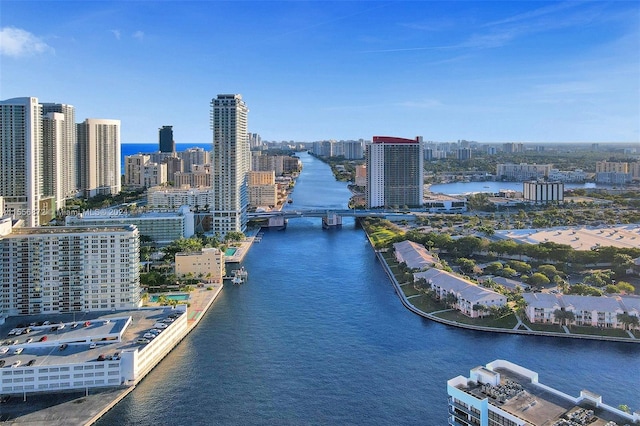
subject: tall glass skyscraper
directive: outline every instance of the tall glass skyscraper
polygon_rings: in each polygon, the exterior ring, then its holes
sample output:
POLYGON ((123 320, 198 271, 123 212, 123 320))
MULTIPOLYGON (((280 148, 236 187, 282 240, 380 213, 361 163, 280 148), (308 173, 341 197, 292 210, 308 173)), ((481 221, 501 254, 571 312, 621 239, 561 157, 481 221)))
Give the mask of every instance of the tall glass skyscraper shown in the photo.
POLYGON ((172 153, 176 151, 175 146, 175 142, 173 138, 173 133, 172 126, 164 126, 159 129, 159 151, 165 153, 172 153))
POLYGON ((247 121, 248 109, 240 94, 221 94, 211 101, 211 128, 213 132, 212 177, 213 204, 211 207, 213 232, 223 236, 231 231, 245 232, 247 224, 248 192, 247 176, 250 169, 250 149, 247 128, 247 121))
POLYGON ((423 182, 424 178, 423 165, 423 145, 422 138, 408 139, 394 137, 374 136, 372 142, 367 144, 366 149, 367 182, 366 197, 368 208, 383 207, 391 208, 414 207, 420 207, 423 203, 423 182))

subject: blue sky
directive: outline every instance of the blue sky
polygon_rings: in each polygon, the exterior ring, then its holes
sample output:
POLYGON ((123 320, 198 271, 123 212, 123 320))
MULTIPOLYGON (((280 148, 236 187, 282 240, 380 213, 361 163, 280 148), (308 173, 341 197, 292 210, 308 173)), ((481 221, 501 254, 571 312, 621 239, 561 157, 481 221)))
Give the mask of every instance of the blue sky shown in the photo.
POLYGON ((176 142, 210 142, 209 103, 219 93, 241 93, 249 108, 249 130, 270 141, 312 141, 330 139, 369 139, 374 135, 388 135, 437 141, 474 140, 481 142, 609 142, 640 142, 640 1, 581 1, 557 2, 535 1, 387 1, 383 2, 363 1, 193 1, 3 1, 0 5, 0 99, 33 95, 42 101, 74 104, 78 123, 88 117, 121 119, 122 142, 156 142, 159 126, 173 125, 176 142))

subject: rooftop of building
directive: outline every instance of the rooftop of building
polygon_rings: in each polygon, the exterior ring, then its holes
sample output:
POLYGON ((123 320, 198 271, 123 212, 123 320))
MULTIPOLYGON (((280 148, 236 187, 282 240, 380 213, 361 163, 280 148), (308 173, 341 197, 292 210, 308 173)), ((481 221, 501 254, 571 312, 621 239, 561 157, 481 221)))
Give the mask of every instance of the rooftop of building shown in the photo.
POLYGON ((73 226, 39 227, 14 227, 11 233, 3 237, 4 238, 18 237, 24 235, 35 235, 58 234, 73 234, 102 233, 125 232, 131 232, 137 229, 136 225, 126 224, 121 225, 103 226, 73 226))
POLYGON ((487 398, 489 403, 533 425, 547 425, 551 426, 568 425, 578 426, 582 425, 601 426, 626 425, 632 423, 629 419, 605 408, 596 406, 590 399, 599 400, 600 396, 584 390, 580 394, 588 396, 576 404, 571 396, 563 397, 562 392, 554 393, 552 389, 534 384, 530 378, 509 368, 495 368, 491 370, 481 366, 471 371, 480 371, 489 377, 495 377, 495 373, 499 374, 499 384, 495 385, 467 380, 466 385, 458 384, 457 388, 481 400, 487 398), (565 421, 571 419, 571 423, 565 421))
POLYGON ((542 230, 532 229, 508 230, 496 231, 496 235, 504 238, 508 238, 523 243, 537 244, 548 241, 560 244, 565 244, 570 246, 576 250, 589 250, 609 246, 624 248, 635 248, 640 246, 640 225, 634 224, 624 225, 589 227, 584 226, 576 227, 562 227, 550 228, 542 230))
POLYGON ((3 339, 0 346, 0 361, 5 361, 4 368, 10 368, 14 362, 20 361, 23 368, 29 361, 34 360, 33 367, 52 365, 73 364, 97 361, 99 355, 112 356, 116 353, 141 347, 136 341, 157 323, 180 311, 167 307, 157 307, 123 311, 67 314, 56 314, 10 317, 0 328, 0 335, 3 339), (23 331, 17 336, 9 333, 16 328, 23 331), (19 354, 15 353, 18 348, 24 349, 19 354), (2 354, 3 348, 7 348, 6 353, 2 354), (95 343, 95 348, 91 348, 91 343, 95 343), (51 323, 44 325, 45 320, 51 323), (30 329, 28 333, 23 330, 30 329))

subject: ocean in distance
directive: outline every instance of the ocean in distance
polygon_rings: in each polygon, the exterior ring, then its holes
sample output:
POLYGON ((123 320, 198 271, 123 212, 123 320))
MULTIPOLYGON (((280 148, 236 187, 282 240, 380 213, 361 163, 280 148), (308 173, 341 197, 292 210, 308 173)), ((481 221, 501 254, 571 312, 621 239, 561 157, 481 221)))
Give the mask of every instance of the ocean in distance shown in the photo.
MULTIPOLYGON (((291 220, 285 231, 266 231, 260 243, 254 244, 243 263, 249 274, 248 282, 240 286, 227 285, 201 322, 139 385, 136 389, 97 423, 101 425, 415 425, 439 426, 447 424, 446 381, 458 375, 468 375, 470 369, 497 359, 506 359, 538 372, 540 381, 576 397, 583 388, 602 395, 605 403, 615 406, 622 403, 639 410, 640 346, 631 344, 475 332, 434 323, 412 313, 402 306, 363 232, 351 219, 345 219, 342 229, 322 230, 320 219, 300 218, 291 220)), ((349 194, 345 184, 335 181, 328 166, 307 154, 301 153, 304 168, 292 195, 294 202, 285 208, 345 207, 349 194)))

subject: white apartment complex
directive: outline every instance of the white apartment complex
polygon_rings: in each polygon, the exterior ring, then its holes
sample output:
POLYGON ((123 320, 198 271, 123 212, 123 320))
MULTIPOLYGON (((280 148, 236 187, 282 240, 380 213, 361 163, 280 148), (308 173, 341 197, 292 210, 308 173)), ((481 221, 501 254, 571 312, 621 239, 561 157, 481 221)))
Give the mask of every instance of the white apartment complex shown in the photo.
POLYGON ((205 187, 191 188, 188 184, 183 187, 171 187, 157 186, 149 188, 147 192, 147 207, 154 209, 160 208, 175 209, 185 205, 197 210, 202 208, 208 210, 212 203, 213 195, 210 188, 205 187))
POLYGON ((12 228, 4 222, 0 239, 0 285, 0 307, 5 315, 24 315, 137 308, 140 304, 139 265, 139 236, 137 228, 131 225, 112 227, 66 227, 12 228))
POLYGON ((179 238, 189 238, 195 234, 195 223, 194 214, 187 206, 183 206, 176 212, 154 212, 135 214, 129 214, 128 212, 109 208, 102 210, 86 211, 78 215, 70 215, 65 218, 65 225, 70 226, 97 226, 136 225, 139 235, 148 237, 159 244, 168 244, 179 238))
POLYGON ((81 178, 80 183, 81 189, 86 197, 92 197, 98 195, 107 195, 120 193, 121 187, 121 159, 120 120, 87 118, 83 123, 77 124, 77 133, 80 156, 79 164, 81 178))
POLYGON ((632 296, 599 297, 542 293, 524 293, 523 297, 526 303, 526 316, 533 323, 561 323, 562 319, 556 318, 556 311, 567 311, 573 314, 574 319, 570 321, 565 319, 564 323, 580 326, 589 326, 605 328, 619 328, 623 329, 627 326, 620 319, 619 315, 626 314, 640 318, 640 299, 632 296))
POLYGON ((221 94, 211 101, 211 126, 213 133, 212 188, 214 196, 211 208, 212 218, 212 230, 224 235, 232 231, 245 232, 247 224, 248 193, 247 174, 250 169, 250 152, 247 128, 247 121, 248 109, 240 94, 221 94))
POLYGON ((548 177, 552 168, 552 164, 535 164, 519 163, 521 164, 506 163, 506 164, 497 164, 496 178, 500 179, 502 178, 507 180, 516 181, 537 180, 543 178, 548 177))
POLYGON ((564 202, 564 184, 561 182, 545 182, 531 181, 523 183, 523 196, 525 200, 537 203, 564 202))

